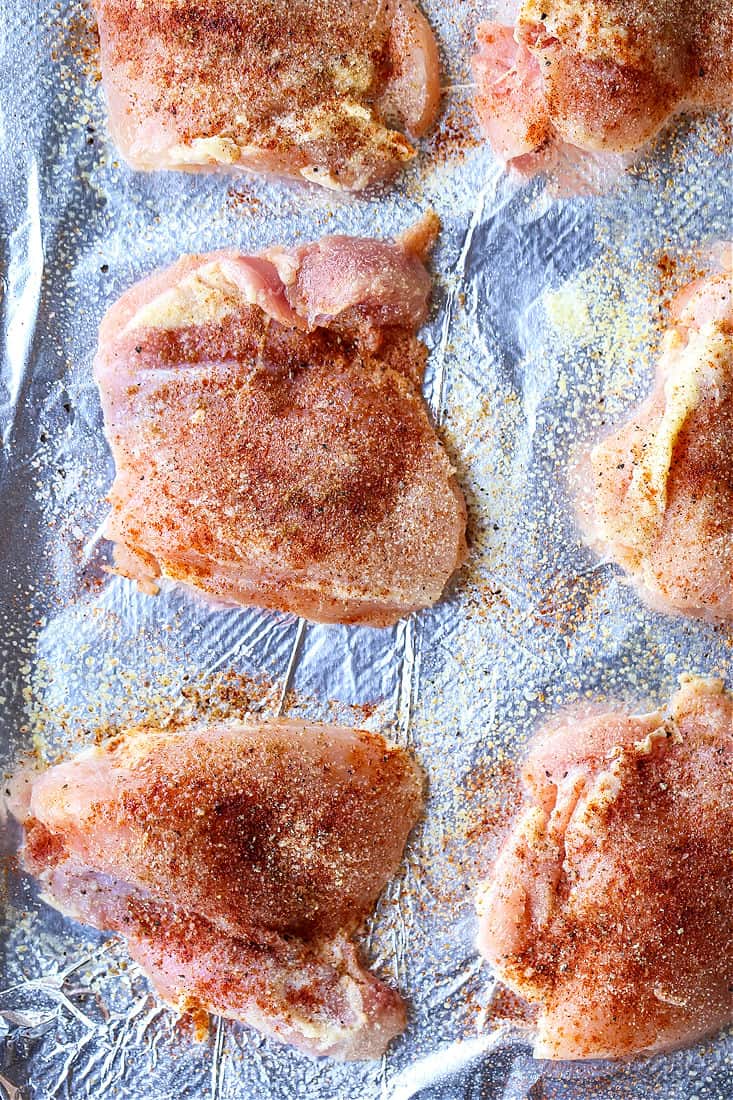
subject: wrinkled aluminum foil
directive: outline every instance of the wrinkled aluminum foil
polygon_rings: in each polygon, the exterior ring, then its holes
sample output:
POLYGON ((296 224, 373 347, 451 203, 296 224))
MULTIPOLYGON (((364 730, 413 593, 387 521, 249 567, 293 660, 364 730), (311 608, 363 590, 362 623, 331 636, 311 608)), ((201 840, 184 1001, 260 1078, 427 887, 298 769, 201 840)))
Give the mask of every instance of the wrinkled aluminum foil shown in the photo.
MULTIPOLYGON (((134 174, 121 164, 109 140, 89 14, 78 0, 5 0, 0 27, 0 258, 3 353, 0 395, 2 522, 0 527, 2 755, 5 767, 31 748, 48 758, 137 719, 177 722, 209 713, 305 714, 380 729, 414 750, 430 776, 428 811, 364 938, 365 951, 377 971, 400 988, 410 1004, 410 1026, 381 1062, 351 1065, 313 1061, 233 1023, 214 1020, 207 1040, 196 1043, 188 1024, 158 1002, 119 944, 58 916, 8 860, 0 1030, 0 1093, 10 1098, 86 1097, 351 1100, 466 1099, 732 1100, 733 1038, 727 1033, 690 1051, 613 1066, 564 1067, 532 1062, 526 1028, 500 1015, 490 974, 474 951, 473 888, 492 850, 485 838, 507 819, 517 792, 512 770, 536 722, 555 708, 584 699, 626 699, 639 708, 666 702, 684 670, 733 678, 731 631, 655 614, 643 608, 617 571, 582 548, 565 476, 573 455, 649 390, 668 298, 705 263, 709 245, 733 233, 727 188, 733 168, 730 133, 722 116, 682 119, 629 171, 599 194, 563 199, 541 179, 523 181, 506 175, 477 138, 469 110, 471 36, 490 4, 425 2, 444 49, 446 118, 416 165, 385 195, 349 199, 247 178, 134 174), (435 257, 435 309, 423 336, 432 350, 425 391, 465 488, 471 515, 471 559, 440 606, 385 631, 308 625, 255 610, 217 610, 171 587, 154 599, 102 571, 110 550, 98 536, 112 470, 91 370, 97 326, 106 307, 135 280, 184 252, 234 246, 246 251, 338 233, 391 235, 407 227, 431 204, 445 227, 435 257)), ((5 849, 11 857, 19 837, 8 823, 5 849)))

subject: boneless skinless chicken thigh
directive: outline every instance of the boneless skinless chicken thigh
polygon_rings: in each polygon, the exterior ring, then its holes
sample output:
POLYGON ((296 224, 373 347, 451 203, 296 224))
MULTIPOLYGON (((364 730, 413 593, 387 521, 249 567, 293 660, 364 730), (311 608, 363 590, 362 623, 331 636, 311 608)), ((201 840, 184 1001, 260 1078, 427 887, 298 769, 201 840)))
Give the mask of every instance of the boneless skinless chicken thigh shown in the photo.
POLYGON ((523 772, 527 801, 476 901, 480 918, 479 948, 506 984, 539 1007, 534 1056, 561 1059, 612 1058, 687 1045, 733 1021, 733 699, 718 681, 685 676, 667 711, 635 716, 621 709, 606 713, 560 716, 534 739, 523 772))
POLYGON ((139 729, 42 772, 21 772, 14 782, 13 812, 25 825, 24 867, 39 878, 47 901, 75 919, 121 935, 161 996, 183 1011, 216 1013, 241 1021, 310 1053, 352 1059, 379 1057, 389 1040, 404 1028, 405 1012, 400 997, 363 967, 352 938, 399 862, 406 839, 422 808, 422 777, 406 753, 375 735, 355 730, 284 721, 256 724, 238 723, 172 732, 139 729))
POLYGON ((733 276, 729 269, 690 284, 673 303, 671 328, 666 333, 653 392, 624 426, 597 445, 588 457, 593 487, 592 500, 581 505, 581 521, 593 546, 623 567, 648 603, 660 610, 718 619, 733 618, 733 276))
POLYGON ((478 27, 479 50, 472 62, 478 85, 476 105, 483 126, 496 152, 507 161, 521 158, 557 140, 588 151, 625 152, 638 148, 652 138, 674 112, 689 108, 722 106, 733 102, 733 8, 728 0, 526 0, 520 5, 514 26, 488 22, 478 27))
POLYGON ((330 188, 358 190, 392 175, 415 154, 403 131, 416 138, 428 129, 438 112, 439 70, 437 47, 429 25, 412 0, 198 0, 95 0, 100 36, 102 70, 113 135, 125 159, 136 169, 248 169, 310 180, 330 188))
POLYGON ((434 603, 465 554, 465 507, 450 464, 435 435, 419 388, 426 354, 414 331, 426 317, 430 280, 420 257, 434 223, 428 218, 396 244, 337 236, 291 250, 275 248, 256 257, 227 252, 189 257, 133 287, 110 310, 102 323, 95 372, 117 470, 105 534, 116 543, 116 569, 153 589, 160 573, 196 587, 223 602, 250 604, 291 611, 319 621, 386 625, 411 611, 434 603))

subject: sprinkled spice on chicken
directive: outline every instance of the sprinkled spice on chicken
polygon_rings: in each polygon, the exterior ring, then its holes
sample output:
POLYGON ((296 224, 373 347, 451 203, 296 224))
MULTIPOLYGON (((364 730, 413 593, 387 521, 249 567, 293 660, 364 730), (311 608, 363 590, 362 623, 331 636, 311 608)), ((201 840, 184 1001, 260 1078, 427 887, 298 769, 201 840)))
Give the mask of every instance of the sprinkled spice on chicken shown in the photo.
POLYGON ((285 720, 260 724, 237 722, 172 732, 138 728, 42 772, 21 772, 15 780, 11 809, 25 827, 24 866, 40 880, 46 901, 75 919, 121 935, 161 996, 184 1012, 222 1014, 313 1054, 352 1060, 378 1057, 406 1022, 401 997, 364 968, 352 938, 399 864, 406 839, 422 808, 422 776, 407 754, 377 735, 349 729, 285 720))
POLYGON ((304 179, 332 189, 359 190, 390 177, 416 154, 405 133, 415 138, 427 132, 436 117, 439 101, 439 63, 436 43, 426 19, 411 0, 207 0, 96 0, 103 75, 113 135, 125 159, 136 169, 248 170, 304 179))
POLYGON ((717 1031, 733 1020, 733 700, 720 681, 685 676, 667 711, 635 716, 621 709, 590 715, 561 714, 533 740, 523 773, 527 801, 476 900, 480 920, 479 949, 509 988, 539 1007, 534 1056, 557 1059, 612 1058, 679 1047, 717 1031))
POLYGON ((115 568, 154 592, 160 574, 193 586, 226 604, 251 604, 293 612, 316 621, 388 625, 412 611, 434 604, 465 555, 465 506, 450 463, 437 438, 419 388, 427 351, 414 332, 426 317, 430 280, 422 259, 438 221, 428 216, 396 243, 333 236, 293 250, 275 248, 254 258, 230 252, 188 257, 133 287, 112 307, 102 323, 95 372, 117 469, 105 535, 116 543, 115 568))
POLYGON ((594 547, 617 563, 627 572, 647 602, 657 609, 720 620, 733 618, 733 276, 730 269, 689 285, 673 304, 673 321, 665 337, 654 390, 626 425, 596 446, 589 457, 594 495, 581 520, 594 547))
POLYGON ((725 0, 523 0, 514 26, 487 22, 478 27, 479 48, 472 62, 478 86, 476 106, 483 129, 497 154, 507 162, 520 159, 558 141, 590 152, 625 153, 645 145, 676 112, 702 107, 721 107, 733 103, 733 7, 725 0))

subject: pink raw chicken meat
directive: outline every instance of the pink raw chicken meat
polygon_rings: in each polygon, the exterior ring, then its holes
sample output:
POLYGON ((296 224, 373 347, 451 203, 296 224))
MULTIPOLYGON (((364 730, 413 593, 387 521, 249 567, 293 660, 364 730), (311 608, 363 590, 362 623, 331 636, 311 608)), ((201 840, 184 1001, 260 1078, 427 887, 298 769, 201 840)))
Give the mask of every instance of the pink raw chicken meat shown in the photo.
POLYGON ((527 801, 476 901, 480 918, 479 949, 510 989, 540 1007, 533 1053, 540 1059, 598 1059, 661 1051, 692 1043, 733 1021, 733 700, 720 681, 685 676, 666 713, 633 716, 621 710, 587 716, 565 714, 535 737, 523 773, 527 801))
POLYGON ((376 734, 297 721, 239 723, 173 732, 138 729, 41 773, 21 772, 14 783, 13 812, 25 824, 24 866, 42 882, 45 900, 73 918, 121 935, 161 996, 184 1012, 214 1012, 238 1020, 312 1054, 352 1060, 378 1057, 405 1025, 405 1009, 398 995, 364 968, 352 939, 399 863, 406 839, 422 808, 422 777, 408 755, 376 734))
POLYGON ((561 142, 588 151, 625 154, 646 144, 675 112, 693 108, 725 106, 733 102, 733 7, 724 0, 523 0, 514 26, 486 22, 478 28, 479 49, 472 62, 478 86, 476 105, 482 126, 498 155, 507 161, 525 157, 553 143, 561 142))
POLYGON ((691 284, 673 304, 673 323, 666 335, 654 390, 626 425, 595 447, 589 456, 595 495, 580 518, 594 547, 623 567, 646 600, 656 609, 715 619, 733 619, 733 285, 730 269, 691 284))
POLYGON ((160 573, 194 586, 220 601, 287 610, 317 621, 388 625, 411 611, 434 604, 465 554, 465 507, 450 464, 435 435, 419 388, 426 354, 414 331, 426 318, 430 280, 421 258, 437 226, 429 216, 396 244, 337 236, 291 250, 276 248, 253 258, 230 252, 188 257, 133 287, 110 309, 101 326, 95 373, 101 391, 106 431, 117 467, 105 535, 116 543, 116 569, 153 590, 160 573))
POLYGON ((212 0, 95 0, 101 45, 101 62, 113 136, 126 160, 136 169, 250 170, 306 179, 334 189, 359 190, 392 175, 414 156, 414 149, 402 131, 418 138, 433 124, 439 105, 439 63, 436 43, 429 25, 412 0, 212 0))

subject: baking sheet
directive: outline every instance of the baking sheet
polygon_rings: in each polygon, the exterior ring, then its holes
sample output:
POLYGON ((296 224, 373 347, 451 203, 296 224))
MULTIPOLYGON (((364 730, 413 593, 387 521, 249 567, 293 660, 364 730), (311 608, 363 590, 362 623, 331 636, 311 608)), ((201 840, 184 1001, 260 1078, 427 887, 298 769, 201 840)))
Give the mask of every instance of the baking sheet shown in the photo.
MULTIPOLYGON (((505 822, 516 788, 513 766, 536 722, 555 707, 590 697, 664 704, 683 670, 723 675, 733 687, 731 630, 661 616, 644 609, 614 568, 597 562, 580 544, 567 492, 566 467, 579 446, 619 419, 649 388, 667 301, 704 263, 709 244, 731 236, 731 120, 720 115, 681 120, 604 195, 560 199, 541 181, 509 178, 477 139, 468 108, 471 34, 490 4, 425 2, 444 49, 445 118, 420 160, 386 195, 349 199, 247 178, 134 174, 121 164, 108 138, 89 15, 84 5, 66 0, 4 0, 0 31, 0 258, 2 329, 0 579, 1 741, 4 766, 29 747, 52 756, 139 718, 176 723, 208 713, 302 714, 376 728, 412 747, 430 775, 428 812, 364 939, 374 969, 397 984, 410 1004, 410 1026, 381 1062, 351 1065, 312 1060, 230 1022, 213 1021, 209 1039, 195 1043, 189 1025, 158 1003, 120 946, 53 913, 9 861, 0 1019, 0 1093, 15 1098, 86 1097, 353 1100, 427 1098, 732 1100, 733 1042, 729 1033, 687 1052, 612 1067, 562 1068, 532 1062, 525 1031, 499 1020, 489 972, 475 957, 472 889, 491 852, 480 836, 505 822), (334 232, 389 235, 408 226, 431 204, 445 227, 435 257, 435 307, 423 336, 432 351, 425 389, 466 492, 471 516, 471 558, 440 606, 385 631, 310 625, 255 610, 215 610, 171 587, 154 600, 101 572, 109 550, 97 537, 112 474, 91 367, 98 323, 106 307, 135 280, 182 252, 234 246, 246 251, 334 232)), ((4 841, 12 854, 18 834, 9 824, 4 841)))

